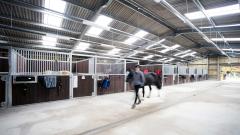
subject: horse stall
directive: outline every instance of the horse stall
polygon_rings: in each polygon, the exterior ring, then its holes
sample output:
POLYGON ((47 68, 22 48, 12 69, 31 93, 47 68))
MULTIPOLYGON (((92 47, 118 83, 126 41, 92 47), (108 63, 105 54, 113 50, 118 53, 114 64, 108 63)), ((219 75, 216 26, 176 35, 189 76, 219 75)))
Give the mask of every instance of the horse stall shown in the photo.
POLYGON ((8 57, 8 50, 6 49, 0 49, 0 64, 1 62, 0 71, 0 107, 3 107, 6 102, 5 98, 6 94, 6 78, 8 74, 9 70, 8 57))
POLYGON ((196 70, 197 72, 196 73, 197 77, 197 81, 202 81, 203 79, 203 69, 201 68, 197 68, 196 70))
POLYGON ((12 81, 12 96, 11 100, 12 100, 10 104, 15 105, 19 105, 36 103, 66 99, 70 98, 69 91, 69 86, 70 88, 69 79, 70 71, 71 57, 68 53, 64 53, 48 51, 31 50, 19 49, 11 49, 12 81))
POLYGON ((125 77, 126 75, 126 61, 122 59, 117 59, 103 58, 97 57, 96 60, 96 67, 97 87, 97 95, 101 95, 115 93, 124 92, 126 89, 125 77))
POLYGON ((179 82, 177 83, 181 84, 189 82, 189 80, 188 67, 186 66, 178 66, 178 72, 179 82))
MULTIPOLYGON (((127 76, 129 72, 129 70, 135 70, 135 66, 140 63, 138 61, 134 62, 130 61, 127 61, 126 64, 126 69, 127 71, 126 76, 127 76)), ((127 86, 127 91, 129 91, 134 90, 133 85, 129 84, 131 83, 129 82, 125 85, 127 85, 126 88, 127 86)))
POLYGON ((90 96, 94 95, 94 76, 95 70, 94 72, 95 62, 95 58, 79 56, 73 55, 72 58, 72 73, 73 91, 73 97, 75 98, 77 97, 90 96))
POLYGON ((174 83, 175 76, 174 71, 174 66, 172 65, 163 65, 163 77, 164 75, 163 80, 163 86, 173 85, 174 83))
POLYGON ((189 67, 189 82, 193 82, 197 81, 196 78, 196 69, 192 67, 189 67))
POLYGON ((203 69, 203 80, 208 80, 208 70, 207 69, 203 69))
POLYGON ((176 85, 179 83, 178 69, 178 66, 176 65, 172 65, 174 68, 173 80, 173 84, 176 85))

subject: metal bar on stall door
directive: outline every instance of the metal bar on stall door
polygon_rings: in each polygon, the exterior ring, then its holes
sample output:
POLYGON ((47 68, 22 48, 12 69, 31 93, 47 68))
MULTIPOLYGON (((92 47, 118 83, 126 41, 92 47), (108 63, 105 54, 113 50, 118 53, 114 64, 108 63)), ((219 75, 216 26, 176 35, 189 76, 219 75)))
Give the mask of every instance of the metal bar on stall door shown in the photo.
POLYGON ((66 62, 66 61, 65 58, 66 60, 66 55, 63 55, 63 70, 65 70, 66 62))
POLYGON ((46 70, 46 55, 44 51, 43 54, 43 61, 42 59, 43 65, 43 72, 47 71, 46 70))
POLYGON ((28 67, 27 65, 28 68, 28 74, 30 74, 30 51, 28 51, 27 62, 28 67))
POLYGON ((40 62, 39 61, 40 57, 40 53, 38 51, 37 54, 37 66, 38 64, 37 69, 37 73, 40 74, 40 62))
POLYGON ((32 53, 34 52, 30 52, 30 57, 29 55, 30 61, 29 59, 30 66, 29 64, 30 68, 30 72, 32 75, 32 53))
POLYGON ((19 59, 19 72, 18 73, 22 72, 22 66, 21 61, 22 63, 21 54, 21 50, 19 50, 18 54, 17 52, 17 56, 19 59))
POLYGON ((50 70, 50 54, 52 53, 47 53, 47 61, 48 59, 47 66, 47 70, 51 71, 50 70))
MULTIPOLYGON (((17 67, 16 70, 17 68, 17 73, 19 73, 19 57, 20 56, 16 55, 17 61, 17 67)), ((18 51, 14 52, 16 51, 12 51, 12 53, 15 52, 13 53, 18 54, 18 51)))
POLYGON ((38 52, 40 53, 40 61, 39 59, 40 67, 40 72, 43 73, 42 70, 43 72, 42 68, 43 70, 42 57, 42 52, 38 52))
POLYGON ((61 54, 61 61, 60 59, 61 63, 61 66, 60 71, 62 71, 63 67, 63 61, 62 63, 63 59, 63 54, 61 54))
POLYGON ((54 71, 53 67, 54 61, 54 54, 52 52, 51 57, 51 61, 52 59, 51 64, 51 71, 54 71))

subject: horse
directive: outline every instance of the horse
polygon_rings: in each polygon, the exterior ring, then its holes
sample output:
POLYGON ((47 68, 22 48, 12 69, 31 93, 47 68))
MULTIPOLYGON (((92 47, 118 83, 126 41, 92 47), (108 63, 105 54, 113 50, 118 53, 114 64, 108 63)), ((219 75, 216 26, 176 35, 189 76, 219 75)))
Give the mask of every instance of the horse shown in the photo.
MULTIPOLYGON (((149 86, 150 91, 148 97, 146 98, 150 98, 152 89, 151 85, 155 85, 159 91, 162 87, 162 79, 161 75, 157 75, 157 74, 153 72, 149 72, 145 74, 144 73, 145 81, 143 88, 142 86, 143 90, 143 98, 145 95, 145 91, 144 86, 149 86)), ((134 71, 130 70, 127 71, 130 73, 128 73, 126 81, 127 82, 131 84, 133 80, 134 71)), ((160 96, 160 94, 158 91, 158 96, 160 96)))

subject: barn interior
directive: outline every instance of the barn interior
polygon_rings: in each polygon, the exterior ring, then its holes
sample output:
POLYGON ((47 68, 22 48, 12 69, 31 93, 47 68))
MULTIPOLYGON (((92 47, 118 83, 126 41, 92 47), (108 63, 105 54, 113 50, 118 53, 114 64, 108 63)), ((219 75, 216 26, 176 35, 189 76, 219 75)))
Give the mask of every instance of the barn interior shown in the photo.
POLYGON ((239 90, 240 86, 240 0, 235 0, 0 0, 0 135, 34 135, 39 134, 56 135, 75 134, 86 135, 90 134, 137 135, 155 134, 172 135, 221 135, 240 135, 240 117, 240 94, 239 90), (145 97, 141 88, 138 93, 142 103, 133 107, 136 89, 134 82, 128 79, 133 72, 133 80, 137 72, 135 65, 139 65, 145 81, 145 97), (150 88, 146 83, 151 75, 154 78, 150 88), (161 84, 160 90, 157 84, 161 84))

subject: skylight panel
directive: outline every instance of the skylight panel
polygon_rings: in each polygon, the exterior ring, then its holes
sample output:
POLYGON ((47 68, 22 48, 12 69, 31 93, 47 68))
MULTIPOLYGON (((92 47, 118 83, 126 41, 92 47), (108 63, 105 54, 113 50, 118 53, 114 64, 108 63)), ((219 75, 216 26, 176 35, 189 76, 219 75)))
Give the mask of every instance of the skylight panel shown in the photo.
POLYGON ((43 40, 42 44, 44 45, 51 46, 56 46, 57 40, 57 38, 49 37, 45 36, 41 39, 43 40))
POLYGON ((86 35, 93 36, 99 36, 102 32, 104 30, 96 27, 91 26, 93 27, 90 27, 86 33, 86 35))
POLYGON ((51 26, 60 27, 62 22, 62 18, 55 16, 47 14, 45 14, 44 17, 44 24, 51 25, 51 26))
MULTIPOLYGON (((234 4, 236 5, 233 5, 222 7, 211 9, 205 10, 206 14, 210 17, 214 17, 227 15, 240 13, 240 11, 239 4, 234 4)), ((206 18, 206 16, 200 11, 196 11, 198 12, 194 12, 185 14, 185 15, 188 19, 193 20, 197 19, 206 18)))
POLYGON ((138 40, 139 39, 135 37, 131 37, 127 39, 123 42, 126 44, 132 44, 138 40))
POLYGON ((113 55, 120 52, 121 49, 115 48, 111 50, 108 52, 109 55, 113 55))
POLYGON ((45 0, 44 6, 45 5, 44 7, 58 12, 63 13, 65 12, 66 2, 61 0, 45 0))
POLYGON ((134 36, 130 37, 124 41, 125 44, 133 44, 135 42, 140 39, 139 38, 142 38, 148 34, 148 32, 141 30, 134 34, 134 36), (138 37, 138 38, 137 38, 138 37))
POLYGON ((146 31, 141 30, 135 34, 134 35, 134 36, 142 38, 148 34, 146 31))
MULTIPOLYGON (((98 16, 96 20, 94 21, 94 25, 95 24, 102 27, 106 27, 114 20, 111 18, 103 15, 99 15, 101 16, 98 16)), ((86 35, 94 36, 98 36, 105 30, 103 29, 98 27, 92 26, 87 30, 86 35)))
POLYGON ((76 49, 79 50, 86 50, 88 47, 89 49, 90 43, 81 42, 77 45, 76 49))
POLYGON ((95 22, 97 24, 101 26, 107 26, 114 20, 112 18, 102 15, 98 16, 98 17, 95 22))

